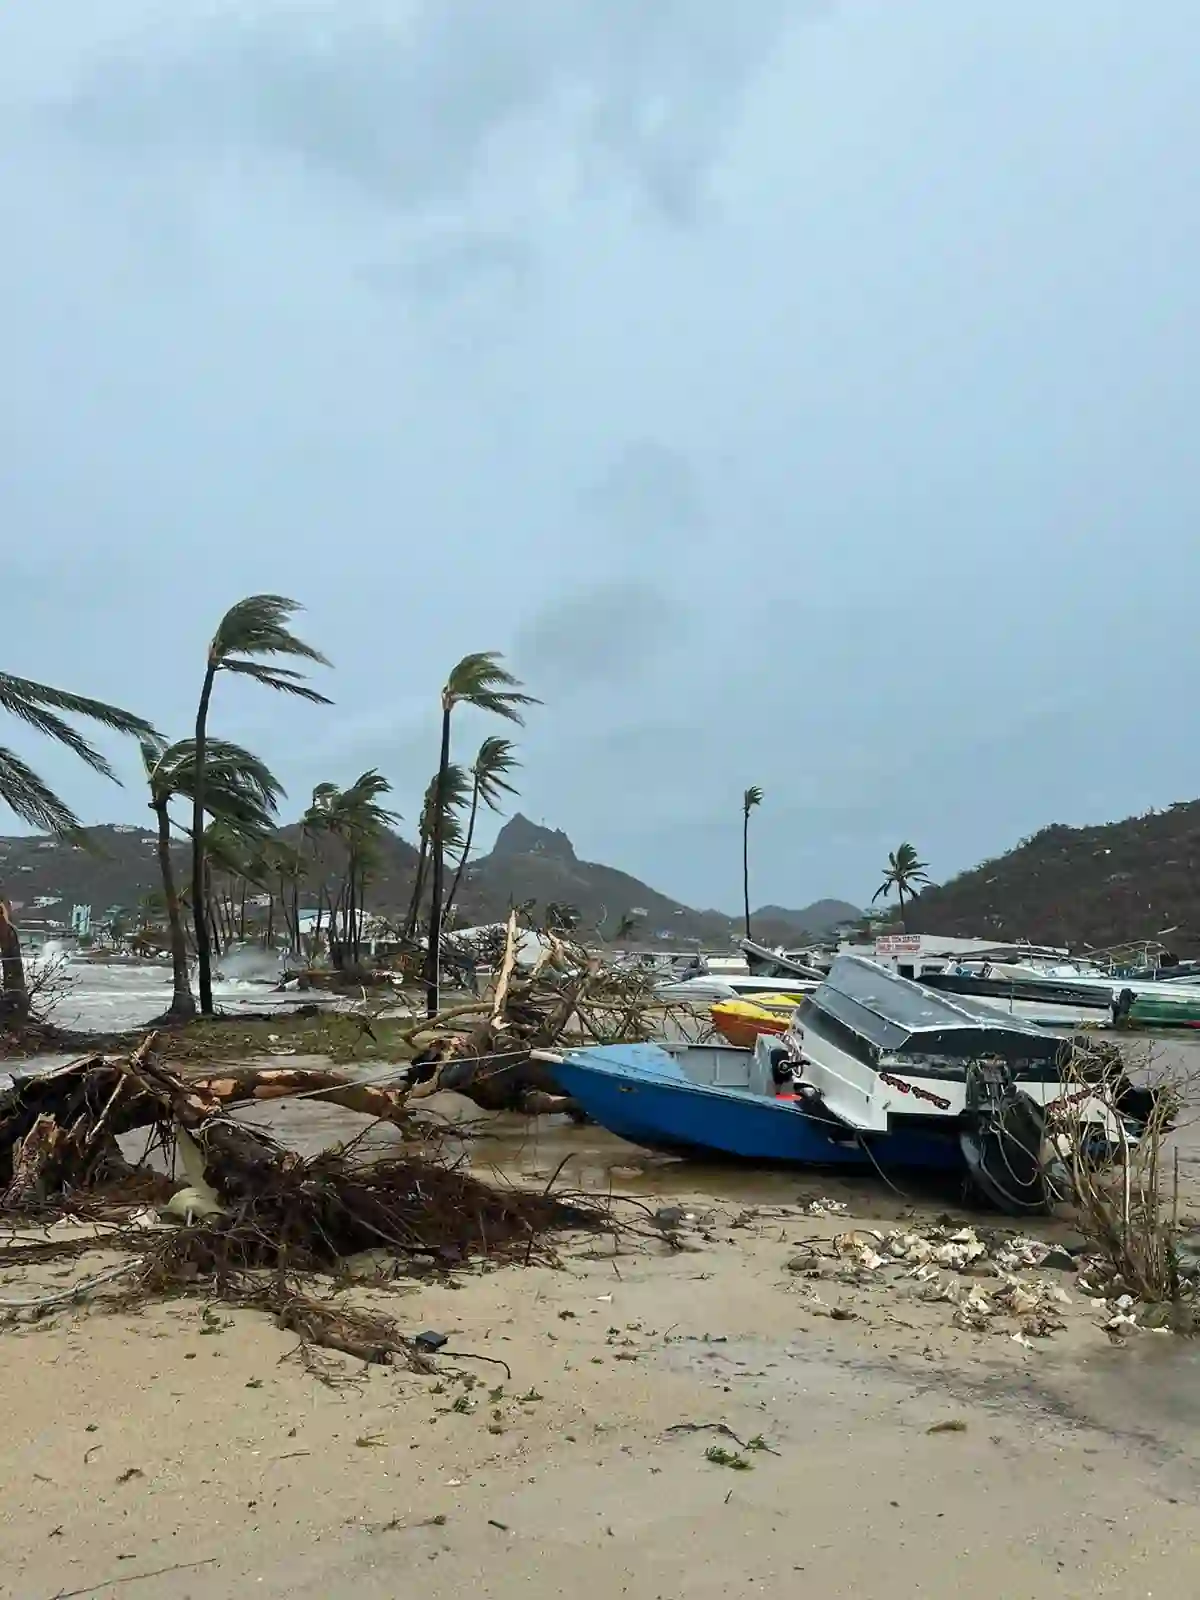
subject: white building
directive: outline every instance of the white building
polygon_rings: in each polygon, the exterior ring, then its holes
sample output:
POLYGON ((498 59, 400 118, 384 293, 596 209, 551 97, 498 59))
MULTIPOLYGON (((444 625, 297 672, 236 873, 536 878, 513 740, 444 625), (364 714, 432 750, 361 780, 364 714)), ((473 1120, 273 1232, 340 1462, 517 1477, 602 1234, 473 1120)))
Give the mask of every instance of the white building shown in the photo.
POLYGON ((964 958, 1006 960, 1041 956, 1060 961, 1069 957, 1069 950, 1052 947, 1042 947, 1016 942, 1001 943, 997 941, 926 934, 906 933, 879 936, 872 944, 852 944, 846 941, 839 945, 839 953, 848 952, 872 959, 910 979, 919 979, 925 972, 941 972, 950 963, 964 958))

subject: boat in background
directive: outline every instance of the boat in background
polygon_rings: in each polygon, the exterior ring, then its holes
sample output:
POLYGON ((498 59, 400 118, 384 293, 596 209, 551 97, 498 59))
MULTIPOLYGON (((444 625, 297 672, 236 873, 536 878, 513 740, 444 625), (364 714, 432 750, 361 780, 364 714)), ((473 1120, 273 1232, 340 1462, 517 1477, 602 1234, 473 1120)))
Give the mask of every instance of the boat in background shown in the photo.
POLYGON ((777 995, 782 992, 794 998, 797 1003, 818 986, 819 978, 785 981, 775 978, 731 972, 715 973, 705 970, 686 978, 657 985, 653 992, 654 1001, 666 1004, 681 1004, 708 1010, 714 1002, 741 999, 753 1000, 764 995, 777 995))
POLYGON ((1065 977, 1004 976, 987 967, 958 966, 939 972, 924 972, 920 981, 924 987, 949 997, 975 1001, 1008 1016, 1049 1028, 1074 1030, 1083 1027, 1106 1028, 1112 1025, 1112 1001, 1107 989, 1078 984, 1065 977))
POLYGON ((730 999, 715 1003, 710 1009, 713 1025, 729 1044, 751 1050, 760 1035, 783 1035, 787 1030, 792 1016, 799 1002, 799 997, 785 993, 763 994, 753 999, 730 999))
POLYGON ((1136 1029, 1180 1028, 1189 1029, 1200 1028, 1200 994, 1169 983, 1159 983, 1150 992, 1144 985, 1137 989, 1125 987, 1113 1003, 1113 1020, 1116 1025, 1136 1029))
POLYGON ((747 937, 739 941, 739 947, 743 954, 749 973, 756 977, 775 978, 783 980, 820 981, 824 978, 828 962, 826 957, 825 966, 818 966, 812 962, 803 960, 798 955, 779 950, 773 950, 759 944, 747 937))

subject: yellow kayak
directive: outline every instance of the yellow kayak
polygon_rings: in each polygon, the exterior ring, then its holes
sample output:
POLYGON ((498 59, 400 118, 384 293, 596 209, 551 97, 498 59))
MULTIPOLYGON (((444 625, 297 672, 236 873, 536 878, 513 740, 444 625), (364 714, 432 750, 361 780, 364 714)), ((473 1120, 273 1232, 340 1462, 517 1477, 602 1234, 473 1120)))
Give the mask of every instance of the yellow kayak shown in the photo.
POLYGON ((782 1034, 786 1031, 793 1013, 800 1002, 798 996, 781 993, 757 995, 754 1000, 731 999, 714 1004, 711 1009, 712 1023, 729 1043, 744 1048, 752 1048, 757 1037, 762 1034, 782 1034))

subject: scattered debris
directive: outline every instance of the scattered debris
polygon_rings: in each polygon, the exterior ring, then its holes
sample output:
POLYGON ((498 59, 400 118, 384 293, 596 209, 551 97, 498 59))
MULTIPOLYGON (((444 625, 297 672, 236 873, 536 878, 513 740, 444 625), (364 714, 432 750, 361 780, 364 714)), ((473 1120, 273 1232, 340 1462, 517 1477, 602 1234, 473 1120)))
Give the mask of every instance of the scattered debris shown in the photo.
POLYGON ((925 1430, 927 1434, 932 1435, 958 1433, 965 1433, 967 1429, 967 1423, 960 1419, 949 1419, 933 1424, 925 1430))
MULTIPOLYGON (((66 1213, 109 1220, 102 1246, 127 1254, 121 1264, 62 1291, 0 1306, 35 1314, 105 1288, 104 1304, 118 1306, 181 1291, 204 1294, 208 1301, 266 1311, 300 1337, 302 1352, 318 1345, 375 1364, 401 1356, 419 1369, 448 1339, 430 1329, 415 1339, 403 1334, 392 1319, 306 1292, 305 1276, 341 1270, 346 1258, 383 1246, 399 1261, 450 1269, 477 1255, 524 1262, 554 1259, 540 1239, 567 1228, 591 1231, 609 1225, 603 1205, 583 1199, 491 1187, 438 1157, 435 1148, 372 1161, 355 1143, 305 1158, 228 1116, 230 1106, 266 1085, 270 1095, 280 1091, 278 1070, 184 1080, 156 1060, 153 1033, 128 1058, 90 1058, 36 1077, 16 1080, 0 1094, 0 1203, 27 1214, 66 1213), (176 1148, 187 1179, 183 1184, 123 1161, 115 1134, 149 1126, 162 1149, 176 1148), (182 1189, 188 1200, 147 1227, 141 1217, 148 1194, 168 1200, 182 1189)), ((372 1112, 394 1119, 404 1114, 394 1092, 359 1084, 348 1086, 357 1110, 369 1088, 372 1112)), ((343 1088, 319 1073, 319 1097, 341 1099, 343 1088)), ((229 1324, 206 1306, 203 1333, 216 1333, 229 1324)), ((287 1092, 295 1092, 296 1073, 287 1071, 287 1092)))
POLYGON ((709 1423, 699 1424, 691 1422, 683 1422, 669 1427, 665 1430, 666 1435, 707 1431, 713 1431, 737 1444, 741 1450, 767 1448, 760 1440, 745 1442, 724 1423, 709 1423))
POLYGON ((705 1459, 713 1464, 739 1471, 747 1471, 752 1470, 753 1464, 741 1455, 729 1452, 722 1447, 714 1445, 709 1447, 705 1453, 705 1459))

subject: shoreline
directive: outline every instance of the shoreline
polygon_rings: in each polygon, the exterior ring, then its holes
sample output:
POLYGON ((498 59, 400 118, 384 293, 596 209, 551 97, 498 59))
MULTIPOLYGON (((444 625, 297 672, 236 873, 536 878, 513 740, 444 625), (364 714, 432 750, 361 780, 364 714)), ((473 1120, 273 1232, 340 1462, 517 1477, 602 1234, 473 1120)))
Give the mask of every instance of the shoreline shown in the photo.
MULTIPOLYGON (((506 1361, 512 1372, 466 1358, 440 1359, 429 1377, 331 1356, 332 1388, 301 1368, 294 1339, 263 1317, 185 1298, 114 1313, 69 1308, 5 1329, 7 1430, 0 1454, 11 1488, 0 1596, 37 1600, 109 1580, 168 1600, 214 1600, 240 1594, 391 1597, 415 1581, 430 1598, 628 1594, 638 1600, 811 1590, 826 1595, 953 1596, 1113 1596, 1178 1591, 1179 1565, 1200 1528, 1187 1392, 1197 1357, 1190 1342, 1145 1333, 1118 1350, 1073 1288, 1063 1330, 1027 1349, 1005 1335, 956 1328, 949 1303, 921 1300, 907 1281, 876 1278, 807 1277, 788 1268, 799 1250, 829 1251, 837 1234, 887 1219, 810 1214, 808 1199, 746 1211, 739 1196, 690 1193, 675 1171, 676 1203, 704 1209, 675 1250, 661 1240, 562 1239, 559 1267, 475 1265, 449 1281, 352 1290, 353 1302, 387 1310, 411 1329, 441 1329, 455 1348, 506 1361), (748 1463, 745 1471, 710 1459, 713 1448, 748 1463), (814 1305, 814 1294, 847 1315, 836 1319, 814 1305)), ((84 1262, 26 1268, 25 1287, 64 1285, 85 1271, 84 1262)))

